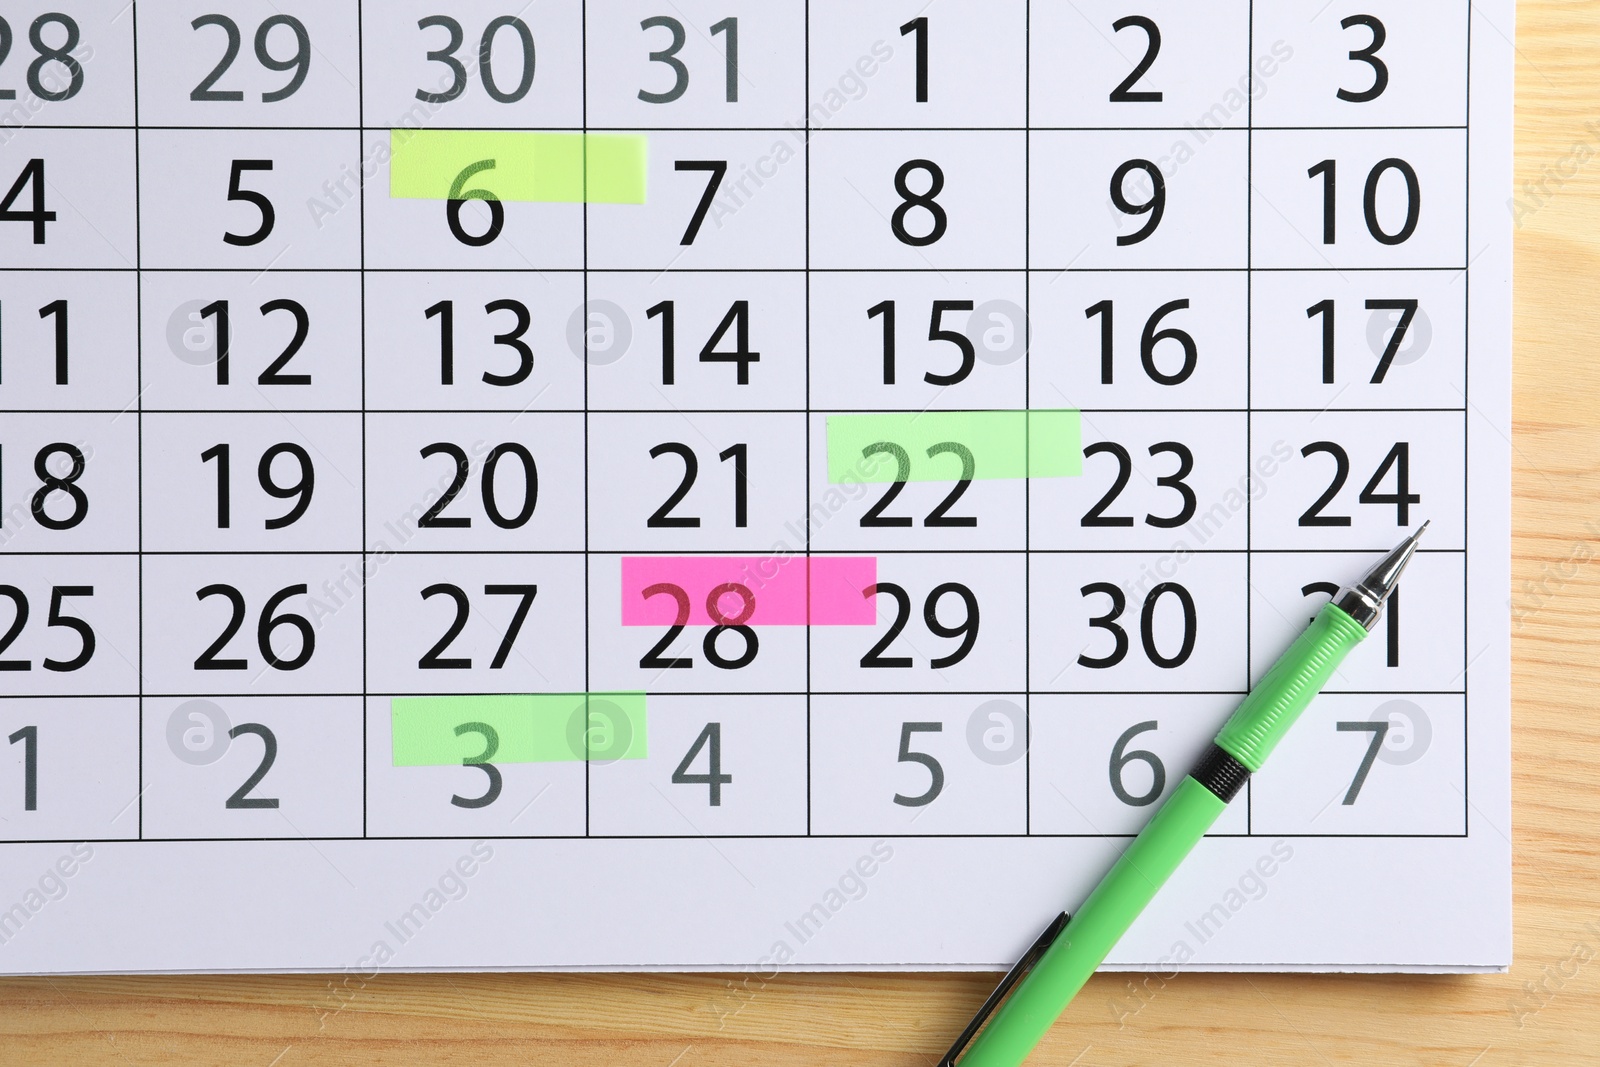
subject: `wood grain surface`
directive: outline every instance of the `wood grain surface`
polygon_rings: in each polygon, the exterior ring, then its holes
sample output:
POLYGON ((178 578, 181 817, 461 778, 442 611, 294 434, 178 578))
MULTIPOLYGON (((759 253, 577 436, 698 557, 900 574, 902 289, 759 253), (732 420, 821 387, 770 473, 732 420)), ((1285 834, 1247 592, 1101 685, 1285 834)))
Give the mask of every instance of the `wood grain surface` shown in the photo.
MULTIPOLYGON (((1594 836, 1600 825, 1600 672, 1595 668, 1600 639, 1600 363, 1595 346, 1600 308, 1600 1, 1536 0, 1519 5, 1517 183, 1544 181, 1543 204, 1523 218, 1517 236, 1514 471, 1514 595, 1523 610, 1514 633, 1514 767, 1515 966, 1507 976, 1389 976, 1184 975, 1156 987, 1140 1010, 1118 1022, 1108 1007, 1129 976, 1099 975, 1059 1022, 1031 1065, 1425 1064, 1461 1067, 1600 1062, 1600 869, 1594 836)), ((736 995, 722 975, 381 975, 347 997, 330 1000, 328 978, 313 976, 111 977, 0 980, 0 1064, 215 1064, 305 1067, 315 1064, 552 1064, 601 1067, 931 1065, 988 991, 991 975, 785 975, 736 995)))

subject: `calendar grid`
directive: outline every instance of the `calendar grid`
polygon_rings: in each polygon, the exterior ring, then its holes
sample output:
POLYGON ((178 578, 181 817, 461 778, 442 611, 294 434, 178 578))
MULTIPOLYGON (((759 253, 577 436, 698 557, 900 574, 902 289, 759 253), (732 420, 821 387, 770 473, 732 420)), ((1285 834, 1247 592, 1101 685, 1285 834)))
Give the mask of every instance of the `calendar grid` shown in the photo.
MULTIPOLYGON (((1023 210, 1023 280, 1024 412, 1032 412, 1031 389, 1033 357, 1031 341, 1032 292, 1030 207, 1032 142, 1031 119, 1032 0, 1024 0, 1023 100, 1024 116, 1023 210)), ((1024 833, 1032 833, 1032 673, 1031 640, 1025 640, 1023 651, 1023 693, 1024 833)), ((1031 514, 1032 494, 1031 479, 1024 479, 1023 516, 1024 547, 1023 618, 1031 618, 1031 514)), ((1031 431, 1025 442, 1025 470, 1032 470, 1031 431)))
MULTIPOLYGON (((362 181, 357 192, 357 199, 360 242, 360 281, 361 441, 361 535, 360 542, 363 580, 361 586, 362 626, 361 639, 362 651, 361 752, 362 774, 362 837, 368 833, 369 779, 369 748, 367 702, 369 686, 369 623, 367 522, 368 512, 367 385, 367 285, 366 260, 366 183, 362 181)), ((361 160, 365 123, 365 88, 364 48, 357 48, 357 128, 355 132, 356 160, 361 160)), ((362 40, 364 4, 357 3, 357 40, 362 40)))
POLYGON ((137 426, 137 494, 136 511, 138 527, 136 603, 142 619, 137 633, 138 686, 137 745, 138 751, 138 793, 134 802, 137 807, 137 839, 144 840, 144 704, 145 700, 144 629, 142 622, 144 594, 143 391, 143 320, 142 225, 140 186, 140 127, 138 61, 138 14, 136 5, 130 5, 130 32, 133 43, 132 69, 133 73, 132 97, 134 142, 135 234, 135 302, 136 356, 135 399, 137 426))
MULTIPOLYGON (((1471 153, 1473 2, 1465 0, 1465 74, 1464 93, 1466 125, 1463 138, 1464 221, 1461 276, 1463 285, 1463 370, 1462 376, 1463 464, 1462 510, 1463 516, 1462 549, 1466 554, 1470 539, 1470 523, 1471 389, 1471 264, 1474 258, 1471 249, 1472 212, 1471 186, 1472 158, 1471 153)), ((1470 834, 1471 810, 1470 741, 1471 725, 1470 670, 1474 660, 1470 652, 1470 610, 1462 625, 1462 663, 1461 683, 1463 696, 1462 773, 1462 825, 1464 834, 1470 834)), ((1471 605, 1469 584, 1464 568, 1462 591, 1464 605, 1471 605)))
MULTIPOLYGON (((805 297, 804 312, 805 334, 805 458, 809 466, 811 451, 812 398, 811 394, 812 346, 811 295, 812 264, 811 259, 811 123, 809 104, 811 95, 810 74, 811 49, 810 36, 810 0, 805 0, 804 60, 802 105, 806 113, 806 132, 803 146, 805 187, 804 205, 805 221, 804 231, 805 297)), ((806 657, 805 732, 806 761, 805 780, 806 810, 805 822, 807 836, 812 832, 813 781, 812 776, 812 640, 811 627, 807 624, 805 653, 806 657)), ((812 558, 810 517, 811 511, 811 481, 808 476, 805 480, 805 558, 808 577, 806 595, 806 619, 812 619, 812 590, 809 578, 812 558)))
MULTIPOLYGON (((1246 252, 1245 290, 1246 322, 1253 322, 1254 278, 1253 266, 1254 178, 1254 114, 1256 73, 1254 44, 1255 18, 1255 0, 1249 0, 1246 65, 1251 90, 1247 95, 1246 114, 1245 248, 1246 252)), ((1247 492, 1245 504, 1246 527, 1245 584, 1244 590, 1245 636, 1244 675, 1246 689, 1251 683, 1251 666, 1253 662, 1253 551, 1254 505, 1253 494, 1247 492)), ((1253 345, 1252 330, 1247 329, 1245 335, 1245 440, 1244 469, 1247 486, 1253 473, 1253 426, 1252 409, 1254 401, 1253 345)), ((1253 790, 1247 777, 1244 786, 1246 834, 1253 833, 1253 790)))
MULTIPOLYGON (((583 397, 583 444, 582 448, 584 535, 583 571, 584 579, 583 630, 584 636, 584 693, 592 692, 592 670, 590 600, 590 489, 589 450, 591 354, 588 346, 590 265, 589 260, 589 206, 587 202, 588 152, 585 146, 584 158, 585 201, 582 205, 583 285, 581 306, 584 310, 582 356, 584 372, 583 397)), ((580 13, 580 71, 582 122, 584 133, 588 131, 588 0, 583 0, 580 13)), ((591 740, 592 720, 587 709, 587 696, 584 723, 584 837, 591 834, 592 786, 591 762, 588 758, 591 740)))

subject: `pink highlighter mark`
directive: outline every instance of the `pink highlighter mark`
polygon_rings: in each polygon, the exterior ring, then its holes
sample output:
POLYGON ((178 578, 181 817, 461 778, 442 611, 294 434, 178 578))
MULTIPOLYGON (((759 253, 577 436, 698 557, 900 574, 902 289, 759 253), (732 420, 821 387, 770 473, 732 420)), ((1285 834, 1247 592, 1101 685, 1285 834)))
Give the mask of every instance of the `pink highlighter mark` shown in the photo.
POLYGON ((672 557, 652 556, 622 558, 622 622, 624 626, 715 625, 784 626, 815 625, 874 625, 877 621, 875 604, 863 591, 876 583, 876 557, 672 557))

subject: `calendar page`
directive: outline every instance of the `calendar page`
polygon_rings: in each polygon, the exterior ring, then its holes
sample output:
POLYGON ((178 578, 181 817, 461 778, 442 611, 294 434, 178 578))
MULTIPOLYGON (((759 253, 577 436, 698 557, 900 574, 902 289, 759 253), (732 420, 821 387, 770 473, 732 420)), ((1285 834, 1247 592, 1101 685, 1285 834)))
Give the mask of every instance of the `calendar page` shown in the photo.
POLYGON ((1329 597, 1425 520, 1432 524, 1387 614, 1109 960, 1126 969, 1494 970, 1510 963, 1509 629, 1512 0, 382 0, 8 0, 0 25, 0 972, 329 970, 329 1012, 373 974, 392 969, 636 968, 745 970, 758 983, 786 969, 1002 967, 1088 891, 1195 762, 1230 711, 1329 597))

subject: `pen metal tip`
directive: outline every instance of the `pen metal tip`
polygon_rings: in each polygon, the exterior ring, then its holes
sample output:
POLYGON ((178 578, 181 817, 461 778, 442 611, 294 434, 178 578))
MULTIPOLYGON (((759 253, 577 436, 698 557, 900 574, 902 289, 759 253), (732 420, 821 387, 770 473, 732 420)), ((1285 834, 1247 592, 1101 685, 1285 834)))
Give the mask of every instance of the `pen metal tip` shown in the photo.
POLYGON ((1430 524, 1430 520, 1425 522, 1389 552, 1370 569, 1359 582, 1341 591, 1336 601, 1344 610, 1369 630, 1376 625, 1385 603, 1395 590, 1403 572, 1415 553, 1420 538, 1430 524))

